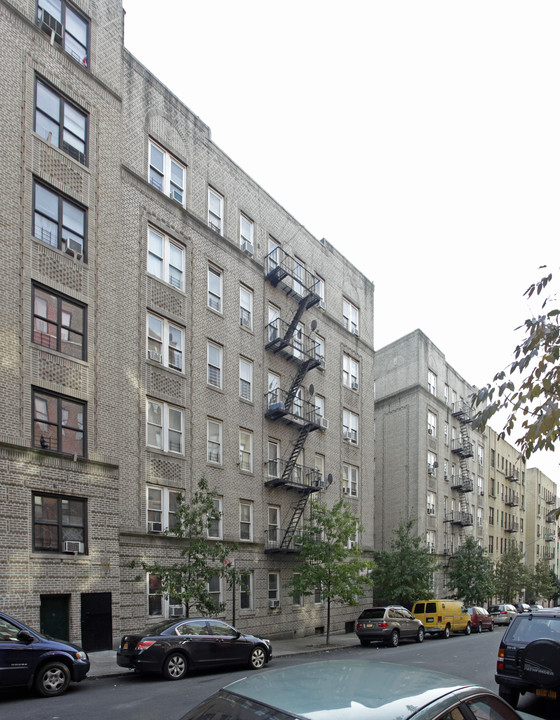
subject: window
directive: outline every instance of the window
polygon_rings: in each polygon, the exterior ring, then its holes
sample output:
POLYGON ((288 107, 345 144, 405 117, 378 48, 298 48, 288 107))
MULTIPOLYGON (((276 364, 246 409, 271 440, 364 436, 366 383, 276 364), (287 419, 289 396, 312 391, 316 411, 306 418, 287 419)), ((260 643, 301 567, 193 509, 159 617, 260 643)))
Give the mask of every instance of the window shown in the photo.
POLYGON ((319 364, 318 369, 325 370, 326 366, 325 357, 325 339, 316 333, 315 340, 315 357, 319 359, 319 364))
POLYGON ((165 451, 179 454, 183 454, 183 413, 181 409, 170 405, 164 402, 147 399, 147 446, 165 451))
POLYGON ((477 449, 478 461, 479 465, 483 466, 484 464, 484 450, 482 446, 478 445, 477 449))
POLYGON ((359 496, 358 495, 359 468, 348 464, 343 464, 342 473, 342 486, 343 494, 349 495, 355 497, 359 496))
POLYGON ((208 188, 208 221, 209 227, 220 234, 223 234, 223 219, 224 199, 222 195, 221 195, 211 188, 208 188))
POLYGON ((254 222, 241 213, 240 220, 240 245, 242 250, 247 251, 250 255, 254 254, 254 222))
POLYGON ((279 311, 276 307, 272 305, 268 305, 268 323, 267 328, 268 342, 271 342, 277 339, 280 335, 280 318, 279 311))
POLYGON ((429 451, 427 453, 427 465, 428 475, 435 477, 437 473, 438 463, 437 459, 437 455, 429 451))
MULTIPOLYGON (((300 606, 300 607, 304 605, 304 596, 305 595, 302 594, 298 595, 293 595, 292 597, 293 605, 296 606, 300 606)), ((300 578, 300 573, 294 573, 293 575, 294 581, 300 578)))
POLYGON ((436 553, 436 535, 435 531, 431 530, 427 530, 426 535, 426 541, 427 547, 430 553, 436 553))
POLYGON ((86 236, 86 210, 59 194, 36 182, 34 188, 34 204, 33 231, 34 237, 60 250, 65 250, 81 259, 85 252, 86 236))
POLYGON ((435 515, 436 511, 436 497, 434 492, 428 491, 427 494, 427 515, 435 515))
POLYGON ((46 450, 85 457, 85 426, 86 404, 74 399, 47 393, 41 390, 33 390, 33 446, 46 450))
POLYGON ((252 330, 253 328, 253 292, 249 289, 241 285, 240 290, 240 326, 252 330))
POLYGON ((437 417, 434 412, 428 411, 427 419, 428 431, 428 435, 436 437, 437 433, 437 417))
POLYGON ((293 264, 293 289, 296 294, 303 297, 306 293, 307 287, 306 289, 305 282, 306 272, 304 263, 300 260, 294 257, 293 264))
POLYGON ((240 504, 240 539, 244 541, 252 541, 253 537, 253 503, 241 501, 240 504))
POLYGON ((478 495, 483 496, 484 494, 483 478, 481 476, 477 476, 477 481, 478 495))
POLYGON ((355 335, 359 335, 359 310, 349 301, 343 298, 343 323, 344 327, 355 335))
POLYGON ((482 508, 478 507, 480 508, 477 508, 477 525, 478 527, 482 527, 483 521, 482 508))
POLYGON ((292 472, 292 480, 300 484, 304 484, 304 450, 302 449, 299 453, 296 459, 292 472))
POLYGON ((343 439, 353 444, 358 444, 358 415, 348 410, 343 409, 343 439))
POLYGON ((222 422, 214 420, 207 420, 207 458, 208 462, 217 463, 222 464, 222 422))
POLYGON ((446 421, 444 424, 444 444, 449 447, 449 425, 446 421))
POLYGON ((315 587, 314 592, 314 600, 315 604, 321 604, 322 602, 322 587, 320 583, 319 585, 315 587))
POLYGON ((279 477, 279 444, 277 441, 269 440, 268 443, 268 456, 267 471, 268 477, 276 478, 279 477))
POLYGON ((276 603, 276 607, 279 603, 280 597, 280 582, 279 573, 275 572, 270 572, 272 573, 268 573, 268 593, 269 605, 273 607, 272 603, 276 603))
POLYGON ((172 156, 164 149, 151 140, 149 142, 149 182, 158 190, 185 207, 186 203, 186 167, 172 156))
POLYGON ((489 507, 489 525, 494 525, 494 509, 493 507, 489 507))
POLYGON ((432 371, 428 371, 428 392, 433 395, 435 396, 437 393, 437 377, 432 371))
POLYGON ((268 375, 268 407, 275 405, 280 402, 280 380, 279 376, 273 373, 269 372, 268 375))
POLYGON ((280 541, 280 508, 276 506, 268 506, 268 542, 274 545, 280 541))
POLYGON ((252 571, 244 571, 240 573, 240 606, 242 610, 253 610, 253 588, 254 580, 252 571))
POLYGON ((317 483, 321 486, 324 482, 325 472, 325 457, 320 454, 315 454, 315 470, 317 483))
POLYGON ((216 610, 219 610, 222 603, 222 587, 221 579, 220 575, 216 574, 209 579, 208 585, 208 592, 211 597, 214 604, 216 610))
POLYGON ((85 322, 86 314, 85 307, 58 294, 53 291, 33 286, 33 342, 61 353, 80 360, 86 360, 85 343, 85 322))
POLYGON ((147 346, 148 358, 165 366, 183 372, 183 356, 184 334, 183 329, 167 320, 148 313, 147 318, 147 346))
POLYGON ((252 450, 253 442, 253 433, 246 430, 240 430, 239 435, 239 466, 241 471, 252 472, 253 470, 253 454, 252 450))
POLYGON ((445 384, 444 389, 444 400, 446 405, 449 405, 450 391, 449 385, 445 384))
POLYGON ((244 358, 240 358, 239 365, 239 393, 241 398, 248 401, 252 401, 253 369, 253 364, 251 361, 244 358))
POLYGON ((80 498, 43 494, 33 494, 33 550, 39 552, 70 552, 82 554, 87 553, 87 500, 80 498))
POLYGON ((489 536, 488 539, 488 552, 489 554, 493 554, 494 550, 494 538, 493 536, 489 536))
POLYGON ((184 248, 166 235, 151 227, 148 228, 148 252, 147 271, 152 275, 180 290, 184 290, 184 248))
POLYGON ((294 331, 292 339, 293 356, 297 359, 302 359, 304 355, 304 347, 305 327, 302 323, 298 323, 294 331))
POLYGON ((319 308, 324 310, 326 308, 325 297, 325 281, 320 276, 316 275, 315 277, 316 281, 315 283, 314 292, 320 297, 319 304, 319 308))
POLYGON ((180 491, 164 488, 147 486, 147 526, 148 532, 161 532, 165 530, 173 530, 177 519, 177 508, 181 495, 180 491))
POLYGON ((221 539, 223 536, 222 511, 223 501, 222 497, 217 497, 213 498, 214 511, 208 514, 207 525, 207 532, 208 538, 217 539, 221 539))
POLYGON ((222 347, 211 342, 208 342, 207 349, 207 383, 212 386, 221 389, 222 387, 222 373, 223 351, 222 347))
POLYGON ((314 401, 315 403, 315 411, 316 421, 320 426, 324 426, 323 421, 325 417, 325 398, 320 395, 315 395, 314 401))
POLYGON ((87 67, 89 63, 88 53, 89 41, 89 21, 64 0, 38 0, 37 7, 37 23, 51 38, 51 43, 55 42, 63 47, 65 51, 81 64, 87 67))
POLYGON ((270 235, 268 238, 268 273, 280 264, 281 258, 281 247, 279 243, 273 238, 270 235))
POLYGON ((222 313, 223 309, 222 305, 223 297, 223 276, 222 271, 212 266, 208 266, 208 307, 218 312, 222 313))
POLYGON ((55 146, 62 149, 82 164, 87 164, 87 115, 65 99, 51 87, 37 78, 36 85, 35 108, 35 132, 55 146))
POLYGON ((343 385, 354 390, 358 390, 359 386, 359 363, 349 355, 345 354, 343 356, 343 385))

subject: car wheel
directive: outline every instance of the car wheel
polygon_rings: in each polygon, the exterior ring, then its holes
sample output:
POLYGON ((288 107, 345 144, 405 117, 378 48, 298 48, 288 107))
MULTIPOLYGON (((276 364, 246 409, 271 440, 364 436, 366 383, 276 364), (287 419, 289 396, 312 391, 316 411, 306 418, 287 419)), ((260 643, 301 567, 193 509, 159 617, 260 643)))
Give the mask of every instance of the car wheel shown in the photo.
POLYGON ((61 661, 52 661, 42 666, 38 672, 35 681, 35 687, 38 693, 44 697, 57 696, 66 691, 70 682, 70 672, 67 666, 61 661))
POLYGON ((469 634, 470 636, 472 628, 470 623, 471 622, 468 622, 466 627, 464 631, 464 634, 468 636, 469 634))
POLYGON ((476 627, 477 631, 479 634, 482 633, 483 627, 482 628, 482 623, 483 622, 479 621, 476 627))
POLYGON ((185 677, 188 667, 188 663, 186 658, 182 653, 176 652, 168 655, 164 661, 162 671, 164 677, 168 680, 179 680, 185 677))
POLYGON ((370 645, 370 640, 368 639, 361 638, 360 641, 362 647, 366 647, 370 645))
POLYGON ((488 629, 489 631, 493 631, 494 627, 494 623, 492 622, 489 627, 488 629))
POLYGON ((498 691, 500 697, 511 705, 511 707, 515 709, 518 703, 519 699, 519 690, 502 685, 500 685, 498 691))
POLYGON ((425 631, 423 627, 419 627, 418 630, 417 634, 415 639, 417 643, 422 643, 424 640, 425 635, 425 631))
POLYGON ((445 629, 440 633, 440 637, 444 639, 449 639, 451 634, 451 630, 449 625, 446 625, 445 629))
POLYGON ((251 669, 261 669, 266 663, 266 652, 261 646, 257 646, 252 650, 249 661, 249 665, 251 669))
POLYGON ((390 637, 387 643, 387 646, 395 648, 399 645, 399 633, 395 628, 391 633, 390 637))

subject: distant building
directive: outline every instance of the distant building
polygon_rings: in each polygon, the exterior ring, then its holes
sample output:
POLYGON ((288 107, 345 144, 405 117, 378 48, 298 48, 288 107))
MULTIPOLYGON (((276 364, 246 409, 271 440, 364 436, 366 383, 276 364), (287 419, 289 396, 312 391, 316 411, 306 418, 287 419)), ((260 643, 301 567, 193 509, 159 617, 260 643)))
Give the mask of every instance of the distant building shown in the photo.
MULTIPOLYGON (((0 114, 3 137, 2 268, 0 283, 3 343, 0 425, 0 578, 2 609, 54 635, 82 642, 88 650, 112 647, 122 633, 183 611, 161 593, 157 577, 138 578, 129 561, 178 557, 177 541, 162 532, 172 524, 179 493, 189 497, 203 475, 219 493, 218 516, 209 523, 209 540, 237 541, 236 566, 243 576, 235 598, 237 625, 273 636, 317 633, 326 625, 326 607, 319 587, 312 597, 292 598, 286 588, 297 559, 297 533, 315 497, 332 505, 343 495, 363 522, 362 548, 373 550, 373 284, 326 241, 316 239, 212 142, 210 129, 123 47, 123 10, 120 0, 8 0, 0 4, 0 114)), ((353 627, 356 609, 334 607, 334 630, 353 627)), ((225 618, 232 621, 234 598, 216 577, 210 591, 227 603, 225 618)))

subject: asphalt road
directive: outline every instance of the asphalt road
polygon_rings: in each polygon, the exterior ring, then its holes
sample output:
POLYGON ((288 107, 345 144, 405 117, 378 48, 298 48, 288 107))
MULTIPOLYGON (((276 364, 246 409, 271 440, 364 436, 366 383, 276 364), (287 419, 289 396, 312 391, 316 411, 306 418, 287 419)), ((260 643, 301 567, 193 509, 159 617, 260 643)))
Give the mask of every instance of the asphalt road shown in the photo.
MULTIPOLYGON (((177 720, 189 709, 224 685, 247 674, 246 670, 230 672, 210 672, 194 674, 181 681, 169 682, 155 676, 128 675, 97 679, 88 679, 77 685, 72 685, 67 693, 57 698, 38 698, 22 690, 2 691, 0 703, 0 718, 10 720, 110 720, 114 719, 155 720, 177 720)), ((499 642, 504 630, 498 628, 493 632, 466 636, 456 635, 447 640, 427 638, 423 644, 405 643, 396 648, 372 647, 363 648, 358 645, 346 649, 274 659, 264 672, 268 672, 276 667, 313 662, 330 658, 369 658, 373 662, 390 662, 411 664, 454 675, 497 691, 494 675, 499 642)), ((519 709, 532 713, 548 720, 556 720, 560 715, 558 704, 528 696, 520 700, 519 709)))

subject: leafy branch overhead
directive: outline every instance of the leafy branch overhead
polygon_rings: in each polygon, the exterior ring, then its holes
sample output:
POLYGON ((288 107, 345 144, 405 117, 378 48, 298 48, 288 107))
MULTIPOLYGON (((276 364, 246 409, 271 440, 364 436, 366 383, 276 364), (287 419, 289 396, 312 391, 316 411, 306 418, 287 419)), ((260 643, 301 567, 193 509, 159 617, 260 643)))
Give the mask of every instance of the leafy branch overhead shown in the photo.
MULTIPOLYGON (((512 362, 503 370, 495 375, 493 381, 473 394, 471 398, 474 407, 479 408, 473 424, 477 429, 483 429, 491 418, 501 411, 506 411, 507 415, 501 437, 522 431, 516 442, 526 459, 537 450, 553 450, 560 433, 560 310, 557 296, 553 294, 547 296, 541 304, 541 314, 526 320, 517 330, 524 329, 526 338, 514 349, 512 362)), ((552 281, 551 272, 528 288, 524 294, 528 299, 542 294, 552 281)))

